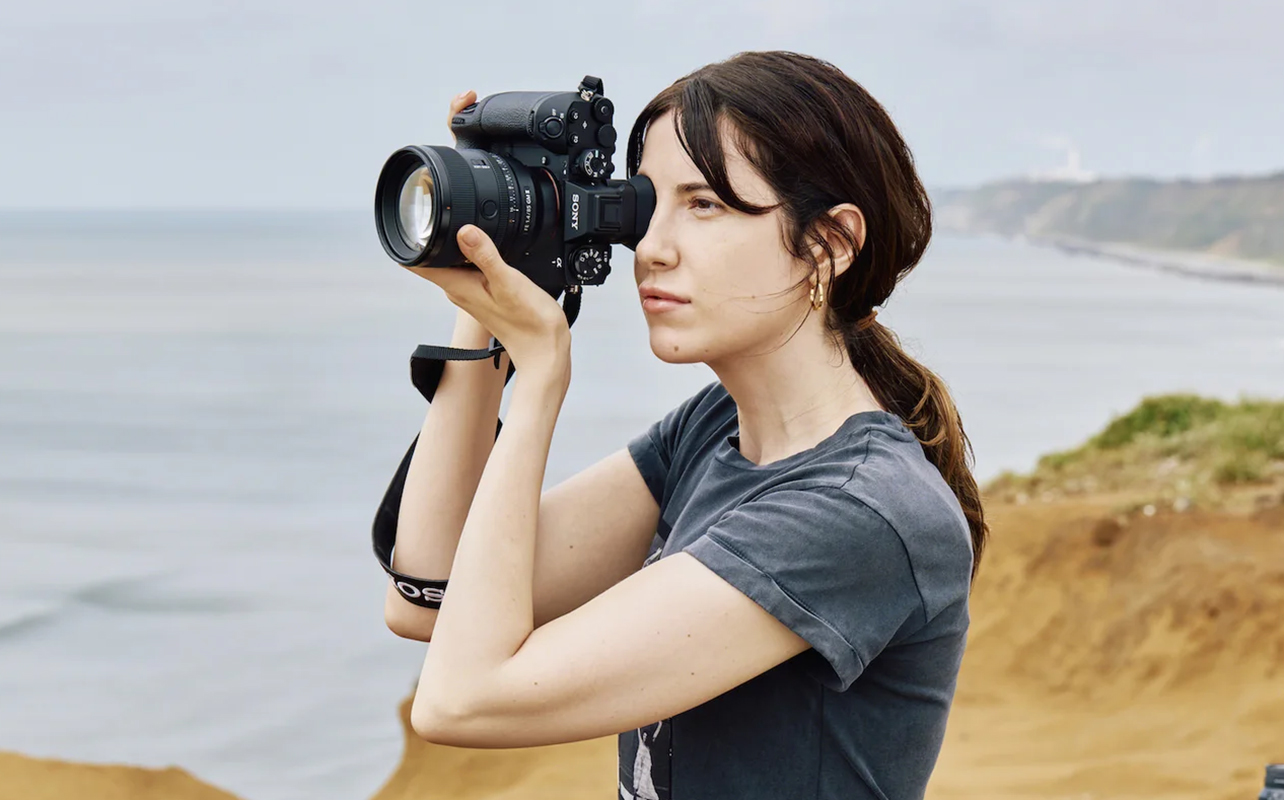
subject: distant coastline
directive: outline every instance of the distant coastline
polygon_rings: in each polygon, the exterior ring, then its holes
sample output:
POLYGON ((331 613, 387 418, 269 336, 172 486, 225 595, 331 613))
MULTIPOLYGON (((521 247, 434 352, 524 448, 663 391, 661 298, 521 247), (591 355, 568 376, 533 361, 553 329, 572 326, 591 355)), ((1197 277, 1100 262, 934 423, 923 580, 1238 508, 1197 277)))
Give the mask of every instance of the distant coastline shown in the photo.
POLYGON ((999 181, 972 188, 933 192, 938 229, 960 234, 990 234, 1074 253, 1083 253, 1151 269, 1200 278, 1258 284, 1284 285, 1284 172, 1275 175, 1221 178, 1209 181, 1130 179, 1104 179, 1085 181, 1022 179, 999 181))
POLYGON ((1270 262, 1220 256, 1197 252, 1153 248, 1118 242, 1101 242, 1065 236, 1033 236, 1017 235, 1003 238, 1057 249, 1070 254, 1089 255, 1157 271, 1202 279, 1255 284, 1266 284, 1284 287, 1284 267, 1270 262))

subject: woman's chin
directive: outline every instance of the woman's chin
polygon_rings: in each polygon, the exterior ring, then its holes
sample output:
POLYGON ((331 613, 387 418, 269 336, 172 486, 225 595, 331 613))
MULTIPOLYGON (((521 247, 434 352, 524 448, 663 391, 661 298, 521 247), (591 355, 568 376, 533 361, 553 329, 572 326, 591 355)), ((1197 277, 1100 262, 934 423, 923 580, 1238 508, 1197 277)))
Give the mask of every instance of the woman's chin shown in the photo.
POLYGON ((682 364, 695 363, 701 361, 697 354, 696 348, 691 347, 689 343, 682 341, 670 331, 664 331, 652 329, 650 339, 650 346, 655 356, 664 362, 672 364, 682 364))

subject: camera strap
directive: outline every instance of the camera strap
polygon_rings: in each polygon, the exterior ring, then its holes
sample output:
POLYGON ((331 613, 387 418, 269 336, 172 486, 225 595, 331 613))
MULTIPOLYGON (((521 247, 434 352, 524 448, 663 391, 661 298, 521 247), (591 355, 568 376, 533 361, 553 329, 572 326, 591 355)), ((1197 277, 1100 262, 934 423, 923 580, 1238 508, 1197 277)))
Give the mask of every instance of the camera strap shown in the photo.
MULTIPOLYGON (((402 459, 377 510, 372 528, 373 550, 381 566, 391 578, 395 587, 408 602, 425 608, 438 609, 448 581, 416 578, 396 571, 392 565, 400 506, 406 475, 419 438, 417 434, 402 459)), ((490 347, 482 349, 466 349, 432 345, 419 345, 412 354, 410 362, 412 384, 430 404, 448 361, 474 361, 492 358, 497 369, 504 347, 492 337, 490 347)), ((562 306, 569 326, 574 324, 580 310, 581 298, 580 286, 573 286, 566 293, 562 306)), ((505 387, 514 374, 515 367, 510 363, 505 379, 505 387)), ((502 420, 497 420, 496 440, 502 429, 502 420)))

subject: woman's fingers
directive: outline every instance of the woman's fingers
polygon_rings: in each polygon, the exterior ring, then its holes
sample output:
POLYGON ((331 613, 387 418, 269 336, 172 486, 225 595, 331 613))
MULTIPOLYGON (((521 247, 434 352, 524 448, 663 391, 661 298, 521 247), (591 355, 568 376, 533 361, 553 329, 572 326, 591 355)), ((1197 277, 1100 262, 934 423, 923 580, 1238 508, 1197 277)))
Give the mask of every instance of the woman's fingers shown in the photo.
POLYGON ((462 109, 476 101, 476 93, 472 90, 467 90, 451 99, 449 106, 449 113, 447 119, 448 130, 451 130, 453 135, 453 128, 450 126, 454 116, 462 109))
POLYGON ((457 240, 464 255, 484 273, 489 275, 506 266, 492 240, 486 233, 476 226, 471 224, 463 225, 457 235, 457 240))

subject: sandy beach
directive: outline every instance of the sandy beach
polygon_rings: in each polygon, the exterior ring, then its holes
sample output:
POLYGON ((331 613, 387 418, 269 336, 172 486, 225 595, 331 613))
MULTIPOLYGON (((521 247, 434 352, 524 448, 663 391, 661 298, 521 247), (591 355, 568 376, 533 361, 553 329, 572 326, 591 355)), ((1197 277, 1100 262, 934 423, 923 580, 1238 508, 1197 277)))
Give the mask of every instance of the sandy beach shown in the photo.
MULTIPOLYGON (((1284 631, 1277 622, 1284 601, 1284 486, 1247 489, 1228 510, 1118 514, 1128 497, 1102 494, 1057 501, 1016 503, 991 497, 992 544, 974 590, 971 636, 946 741, 928 792, 932 800, 1047 798, 1166 798, 1170 800, 1236 800, 1257 795, 1266 763, 1284 761, 1284 631)), ((399 710, 406 735, 402 763, 372 800, 598 800, 614 795, 615 737, 550 747, 513 750, 469 750, 427 744, 409 732, 407 700, 399 710)), ((221 800, 233 797, 181 771, 81 765, 0 755, 0 800, 68 797, 221 800)), ((290 766, 282 764, 282 781, 289 781, 290 766)))

